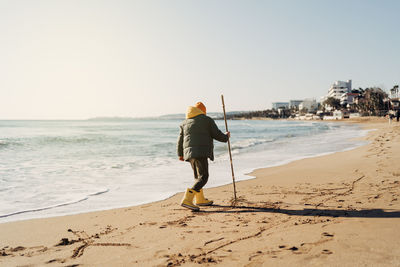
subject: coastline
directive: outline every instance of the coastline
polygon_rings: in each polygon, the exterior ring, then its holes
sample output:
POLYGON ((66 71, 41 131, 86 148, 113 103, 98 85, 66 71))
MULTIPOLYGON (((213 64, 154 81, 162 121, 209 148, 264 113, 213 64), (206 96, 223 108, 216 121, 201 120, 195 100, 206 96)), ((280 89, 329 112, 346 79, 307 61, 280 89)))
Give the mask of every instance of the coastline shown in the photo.
POLYGON ((139 206, 58 217, 11 222, 0 224, 0 265, 47 264, 51 266, 78 264, 82 266, 131 265, 192 265, 196 263, 258 266, 263 263, 270 265, 302 265, 306 263, 314 265, 339 265, 339 254, 344 266, 367 264, 395 265, 400 263, 399 236, 395 227, 400 221, 400 187, 399 183, 400 177, 396 163, 400 164, 399 145, 400 124, 389 125, 381 121, 360 122, 365 127, 378 129, 365 137, 370 143, 352 150, 299 160, 280 166, 258 169, 250 173, 257 178, 238 182, 239 207, 233 208, 228 205, 232 194, 231 184, 208 189, 205 194, 219 205, 203 208, 201 212, 194 213, 178 206, 182 192, 167 199, 139 206), (56 246, 62 238, 68 238, 64 245, 56 246))
MULTIPOLYGON (((92 173, 88 173, 85 168, 76 169, 76 173, 68 173, 68 169, 61 167, 58 171, 75 180, 71 185, 82 183, 82 191, 87 193, 76 194, 75 190, 57 188, 57 183, 53 188, 39 187, 47 198, 47 201, 39 201, 24 205, 23 199, 19 204, 19 197, 25 199, 32 191, 30 187, 27 193, 6 198, 3 194, 4 205, 0 217, 0 223, 39 218, 46 218, 69 215, 141 205, 165 199, 191 186, 192 176, 191 168, 173 158, 169 158, 170 164, 149 169, 143 168, 140 174, 131 165, 132 160, 126 161, 122 156, 121 160, 116 159, 117 165, 110 162, 104 166, 110 165, 109 170, 100 176, 95 185, 88 178, 97 172, 94 168, 92 173), (153 180, 153 176, 159 173, 163 173, 158 182, 169 181, 169 185, 165 187, 153 182, 152 194, 141 194, 140 188, 146 190, 147 178, 153 180), (118 183, 107 183, 107 177, 113 177, 119 180, 124 177, 124 170, 129 172, 129 180, 126 189, 119 189, 118 183), (134 182, 138 187, 129 186, 135 178, 141 182, 134 182), (87 177, 81 181, 76 181, 79 176, 87 177)), ((365 135, 367 131, 356 125, 347 126, 343 123, 278 121, 264 124, 272 128, 269 135, 273 135, 275 125, 285 128, 291 125, 308 128, 312 133, 303 132, 297 135, 297 128, 284 133, 275 137, 262 138, 264 131, 254 139, 247 135, 244 143, 239 140, 243 138, 243 130, 248 124, 258 128, 259 123, 248 121, 237 123, 232 123, 240 137, 233 142, 234 163, 236 180, 246 180, 254 178, 246 174, 256 169, 283 165, 296 160, 324 155, 354 148, 364 144, 356 138, 365 135)), ((210 162, 210 171, 213 177, 207 184, 208 188, 224 185, 232 182, 227 153, 226 144, 216 144, 218 156, 214 162, 210 162)), ((41 166, 37 161, 29 163, 31 167, 41 166)), ((17 172, 14 176, 23 176, 24 172, 17 172)), ((40 175, 46 184, 47 175, 40 175)), ((20 186, 29 186, 29 181, 20 186)), ((84 134, 78 138, 85 138, 84 134)))

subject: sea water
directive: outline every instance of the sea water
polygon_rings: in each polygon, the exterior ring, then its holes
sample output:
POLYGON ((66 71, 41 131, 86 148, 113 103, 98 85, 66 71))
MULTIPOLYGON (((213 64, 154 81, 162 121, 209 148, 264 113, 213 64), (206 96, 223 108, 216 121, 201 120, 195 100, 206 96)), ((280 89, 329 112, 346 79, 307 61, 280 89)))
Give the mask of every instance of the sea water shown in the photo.
MULTIPOLYGON (((178 192, 182 192, 193 184, 193 173, 189 163, 177 160, 176 145, 181 120, 155 119, 130 120, 36 121, 0 121, 0 222, 64 215, 136 205, 164 199, 178 192)), ((365 143, 354 138, 364 136, 367 132, 354 125, 334 123, 303 121, 280 121, 235 120, 228 121, 231 134, 231 142, 236 181, 252 178, 246 174, 257 168, 280 165, 299 159, 352 149, 365 143)), ((232 183, 227 143, 215 142, 215 161, 210 163, 210 177, 206 188, 232 183)), ((218 126, 223 132, 225 127, 223 121, 216 120, 218 126)))

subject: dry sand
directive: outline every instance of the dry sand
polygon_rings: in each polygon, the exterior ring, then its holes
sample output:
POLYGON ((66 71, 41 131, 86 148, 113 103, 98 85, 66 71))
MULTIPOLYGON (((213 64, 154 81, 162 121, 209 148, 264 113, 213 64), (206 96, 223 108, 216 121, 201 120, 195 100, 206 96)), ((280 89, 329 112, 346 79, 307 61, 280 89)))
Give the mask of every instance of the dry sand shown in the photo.
POLYGON ((0 266, 197 266, 199 262, 207 265, 238 266, 400 266, 400 123, 389 124, 383 120, 363 120, 363 126, 376 129, 366 137, 370 144, 353 150, 320 157, 301 160, 283 166, 257 170, 253 174, 258 178, 237 183, 238 193, 242 201, 234 208, 229 205, 232 194, 232 185, 204 190, 207 197, 214 200, 217 205, 203 208, 200 212, 192 212, 179 206, 182 192, 166 200, 141 206, 68 216, 23 221, 0 224, 0 266))

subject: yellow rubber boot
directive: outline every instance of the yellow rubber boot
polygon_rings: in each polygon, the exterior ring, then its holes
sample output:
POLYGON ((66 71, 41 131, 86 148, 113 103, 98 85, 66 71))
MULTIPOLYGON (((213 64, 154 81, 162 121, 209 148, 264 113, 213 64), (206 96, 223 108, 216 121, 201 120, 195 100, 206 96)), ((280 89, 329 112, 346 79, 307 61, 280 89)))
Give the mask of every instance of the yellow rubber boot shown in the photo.
POLYGON ((213 201, 209 200, 204 197, 203 189, 201 189, 200 192, 197 192, 193 190, 195 192, 196 204, 196 205, 203 206, 208 206, 213 204, 213 201))
POLYGON ((186 191, 184 196, 181 202, 181 206, 185 207, 192 210, 197 211, 199 210, 199 207, 193 204, 193 198, 195 197, 195 193, 196 191, 188 188, 186 191))

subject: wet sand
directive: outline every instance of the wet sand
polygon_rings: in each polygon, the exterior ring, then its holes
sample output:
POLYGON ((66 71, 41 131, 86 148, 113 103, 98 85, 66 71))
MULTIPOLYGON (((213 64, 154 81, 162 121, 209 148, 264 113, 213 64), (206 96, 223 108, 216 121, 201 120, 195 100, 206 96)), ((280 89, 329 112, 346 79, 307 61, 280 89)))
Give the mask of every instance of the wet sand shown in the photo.
POLYGON ((354 150, 301 160, 282 166, 256 170, 253 174, 258 178, 237 183, 239 202, 235 207, 231 207, 232 185, 205 189, 206 197, 213 199, 216 205, 202 208, 200 212, 192 212, 179 206, 182 192, 166 200, 140 206, 52 218, 38 219, 0 224, 0 266, 198 266, 198 262, 210 266, 379 266, 400 266, 400 123, 393 122, 390 126, 385 119, 366 119, 352 120, 372 130, 366 138, 370 143, 354 150))

